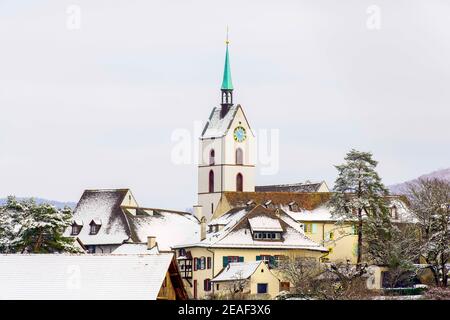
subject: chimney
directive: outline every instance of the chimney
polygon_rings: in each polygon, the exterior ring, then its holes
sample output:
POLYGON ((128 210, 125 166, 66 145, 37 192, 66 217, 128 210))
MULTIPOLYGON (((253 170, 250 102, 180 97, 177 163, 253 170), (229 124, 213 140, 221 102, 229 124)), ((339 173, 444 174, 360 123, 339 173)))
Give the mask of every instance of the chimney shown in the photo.
POLYGON ((203 211, 203 206, 199 205, 194 205, 193 208, 193 213, 197 218, 200 222, 202 218, 203 216, 203 214, 202 209, 203 211))
POLYGON ((206 218, 204 217, 202 217, 200 221, 201 227, 201 239, 199 240, 204 240, 206 237, 206 218))
POLYGON ((193 212, 194 214, 200 222, 201 229, 200 236, 201 239, 199 240, 204 240, 206 237, 206 218, 203 214, 203 206, 199 205, 194 205, 193 208, 193 212))
POLYGON ((155 236, 148 236, 147 239, 147 249, 149 250, 153 248, 157 245, 156 238, 155 236))

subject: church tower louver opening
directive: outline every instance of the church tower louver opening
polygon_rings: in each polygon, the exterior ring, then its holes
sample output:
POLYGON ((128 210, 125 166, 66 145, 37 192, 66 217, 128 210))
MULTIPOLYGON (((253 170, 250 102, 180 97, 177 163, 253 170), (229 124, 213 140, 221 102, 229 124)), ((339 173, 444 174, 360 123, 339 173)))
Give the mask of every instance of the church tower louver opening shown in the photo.
POLYGON ((254 192, 255 188, 256 138, 249 124, 242 108, 239 104, 235 105, 233 101, 233 87, 231 75, 229 48, 229 42, 227 36, 223 78, 221 88, 221 101, 220 106, 213 109, 200 137, 198 172, 198 203, 197 208, 208 221, 210 221, 219 203, 224 192, 254 192))

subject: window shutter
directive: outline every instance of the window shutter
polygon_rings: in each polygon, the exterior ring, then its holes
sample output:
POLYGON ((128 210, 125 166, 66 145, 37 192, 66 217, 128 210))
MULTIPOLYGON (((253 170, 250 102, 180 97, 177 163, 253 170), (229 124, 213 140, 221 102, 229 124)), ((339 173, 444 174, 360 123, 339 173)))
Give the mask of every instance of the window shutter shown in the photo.
POLYGON ((198 270, 197 269, 197 263, 198 259, 196 258, 194 258, 194 271, 198 270))
POLYGON ((223 267, 226 267, 228 264, 228 258, 229 257, 225 256, 223 258, 223 267))
POLYGON ((211 269, 211 257, 207 257, 207 269, 211 269))
POLYGON ((269 266, 271 266, 271 267, 275 266, 275 258, 274 256, 270 256, 269 259, 269 266))
POLYGON ((317 224, 313 223, 315 224, 312 224, 312 232, 313 234, 317 233, 317 224))
POLYGON ((261 260, 261 256, 256 256, 256 261, 260 261, 261 260))
POLYGON ((239 257, 239 262, 244 262, 244 257, 242 256, 239 257))

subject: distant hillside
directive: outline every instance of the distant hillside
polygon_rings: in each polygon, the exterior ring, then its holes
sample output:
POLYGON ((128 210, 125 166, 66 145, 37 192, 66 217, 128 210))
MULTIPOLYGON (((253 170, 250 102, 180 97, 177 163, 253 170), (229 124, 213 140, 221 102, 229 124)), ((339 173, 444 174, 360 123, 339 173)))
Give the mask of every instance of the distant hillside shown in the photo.
POLYGON ((427 178, 429 179, 436 178, 450 181, 450 168, 439 170, 429 173, 430 174, 425 174, 415 179, 401 183, 389 186, 388 187, 391 193, 394 194, 400 194, 405 193, 406 188, 408 183, 412 183, 417 181, 422 178, 426 179, 427 178))
MULTIPOLYGON (((72 208, 72 209, 75 208, 76 204, 76 202, 62 202, 53 200, 49 200, 40 198, 33 198, 36 202, 38 204, 47 203, 52 205, 56 207, 57 208, 63 208, 66 206, 72 208)), ((6 203, 7 199, 5 198, 0 198, 0 206, 4 205, 6 203)), ((30 199, 29 198, 25 197, 17 197, 18 200, 30 199)))

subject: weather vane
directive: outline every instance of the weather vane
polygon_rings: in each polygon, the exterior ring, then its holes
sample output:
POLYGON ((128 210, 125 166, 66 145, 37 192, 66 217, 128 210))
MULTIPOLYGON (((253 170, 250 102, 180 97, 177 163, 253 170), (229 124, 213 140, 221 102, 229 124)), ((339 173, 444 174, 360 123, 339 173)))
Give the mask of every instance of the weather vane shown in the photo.
POLYGON ((228 45, 230 43, 229 40, 229 28, 227 25, 226 39, 226 44, 228 45))

